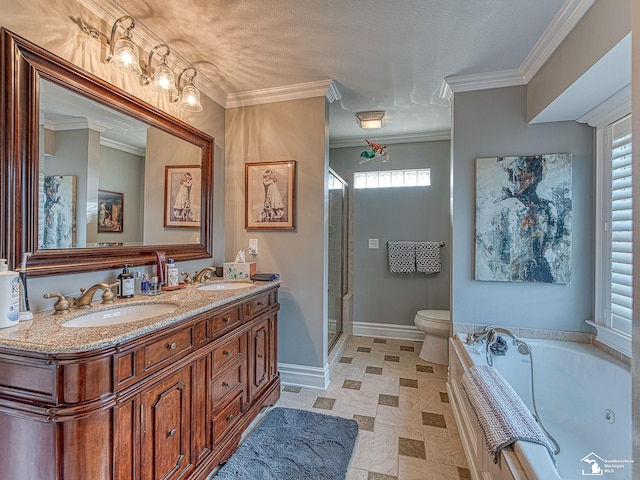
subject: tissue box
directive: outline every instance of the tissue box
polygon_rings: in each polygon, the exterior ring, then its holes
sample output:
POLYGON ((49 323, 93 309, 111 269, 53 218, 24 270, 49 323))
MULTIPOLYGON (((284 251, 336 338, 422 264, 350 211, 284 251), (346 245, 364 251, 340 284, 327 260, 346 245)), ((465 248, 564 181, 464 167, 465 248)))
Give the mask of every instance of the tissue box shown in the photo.
POLYGON ((234 279, 250 279, 256 272, 256 262, 247 262, 243 263, 237 262, 225 262, 223 270, 223 277, 225 280, 234 279))

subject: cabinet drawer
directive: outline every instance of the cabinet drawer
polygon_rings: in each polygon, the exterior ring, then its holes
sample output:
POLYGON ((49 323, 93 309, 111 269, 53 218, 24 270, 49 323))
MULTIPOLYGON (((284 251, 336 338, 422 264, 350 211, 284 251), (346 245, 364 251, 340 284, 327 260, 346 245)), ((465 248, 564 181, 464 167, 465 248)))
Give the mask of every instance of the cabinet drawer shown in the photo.
POLYGON ((259 296, 252 300, 250 308, 251 312, 251 316, 254 317, 258 315, 269 307, 271 303, 271 294, 265 294, 260 296, 259 296))
POLYGON ((245 350, 244 346, 245 344, 245 335, 237 335, 227 341, 213 350, 213 371, 216 372, 224 365, 237 359, 241 359, 245 350))
POLYGON ((193 347, 192 328, 185 329, 163 338, 162 340, 155 342, 145 348, 145 369, 148 369, 168 359, 179 355, 193 347))
POLYGON ((220 373, 215 376, 212 382, 212 393, 213 409, 216 410, 221 399, 233 392, 235 392, 239 389, 241 390, 244 384, 244 374, 245 368, 243 362, 238 362, 237 364, 231 365, 220 373))
POLYGON ((218 413, 213 418, 213 431, 214 443, 219 443, 233 426, 241 416, 242 399, 242 395, 239 395, 235 398, 218 413))
POLYGON ((226 329, 230 327, 234 327, 240 324, 240 318, 238 308, 234 308, 236 309, 229 310, 211 319, 211 330, 214 334, 219 331, 226 329))

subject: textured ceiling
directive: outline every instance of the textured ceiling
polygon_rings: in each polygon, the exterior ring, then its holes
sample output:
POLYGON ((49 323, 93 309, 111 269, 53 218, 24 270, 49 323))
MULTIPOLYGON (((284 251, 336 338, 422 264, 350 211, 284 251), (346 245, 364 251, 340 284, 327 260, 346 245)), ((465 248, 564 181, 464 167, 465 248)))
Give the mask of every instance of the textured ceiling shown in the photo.
POLYGON ((421 134, 446 130, 450 128, 450 104, 439 96, 444 77, 518 69, 564 2, 560 0, 258 0, 249 1, 229 0, 118 0, 117 4, 196 66, 200 75, 205 76, 227 93, 236 93, 329 79, 334 80, 342 99, 332 104, 330 114, 330 135, 332 140, 363 135, 356 122, 354 112, 378 109, 387 111, 387 126, 369 135, 421 134))

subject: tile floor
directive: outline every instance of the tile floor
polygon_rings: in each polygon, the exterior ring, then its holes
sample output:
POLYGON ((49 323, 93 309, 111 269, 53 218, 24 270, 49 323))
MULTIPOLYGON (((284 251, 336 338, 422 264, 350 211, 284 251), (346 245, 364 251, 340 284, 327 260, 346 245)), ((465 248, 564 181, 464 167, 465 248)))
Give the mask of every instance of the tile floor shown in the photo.
POLYGON ((446 391, 447 367, 422 361, 418 356, 421 344, 417 342, 366 337, 351 337, 338 363, 331 374, 331 385, 326 391, 284 386, 277 406, 303 409, 355 419, 359 423, 360 431, 346 480, 462 480, 471 479, 446 391))

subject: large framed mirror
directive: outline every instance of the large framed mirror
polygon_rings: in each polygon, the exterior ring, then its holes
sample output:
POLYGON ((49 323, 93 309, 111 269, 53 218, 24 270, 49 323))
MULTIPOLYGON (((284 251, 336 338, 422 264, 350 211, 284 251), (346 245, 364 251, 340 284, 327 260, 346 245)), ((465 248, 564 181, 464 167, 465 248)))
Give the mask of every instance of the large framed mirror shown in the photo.
POLYGON ((11 269, 18 269, 24 252, 33 252, 27 263, 28 275, 35 276, 121 268, 124 263, 135 266, 155 263, 157 250, 178 261, 212 257, 213 138, 204 133, 14 34, 2 28, 1 35, 2 74, 0 79, 2 147, 0 153, 0 212, 0 256, 6 256, 11 269))

